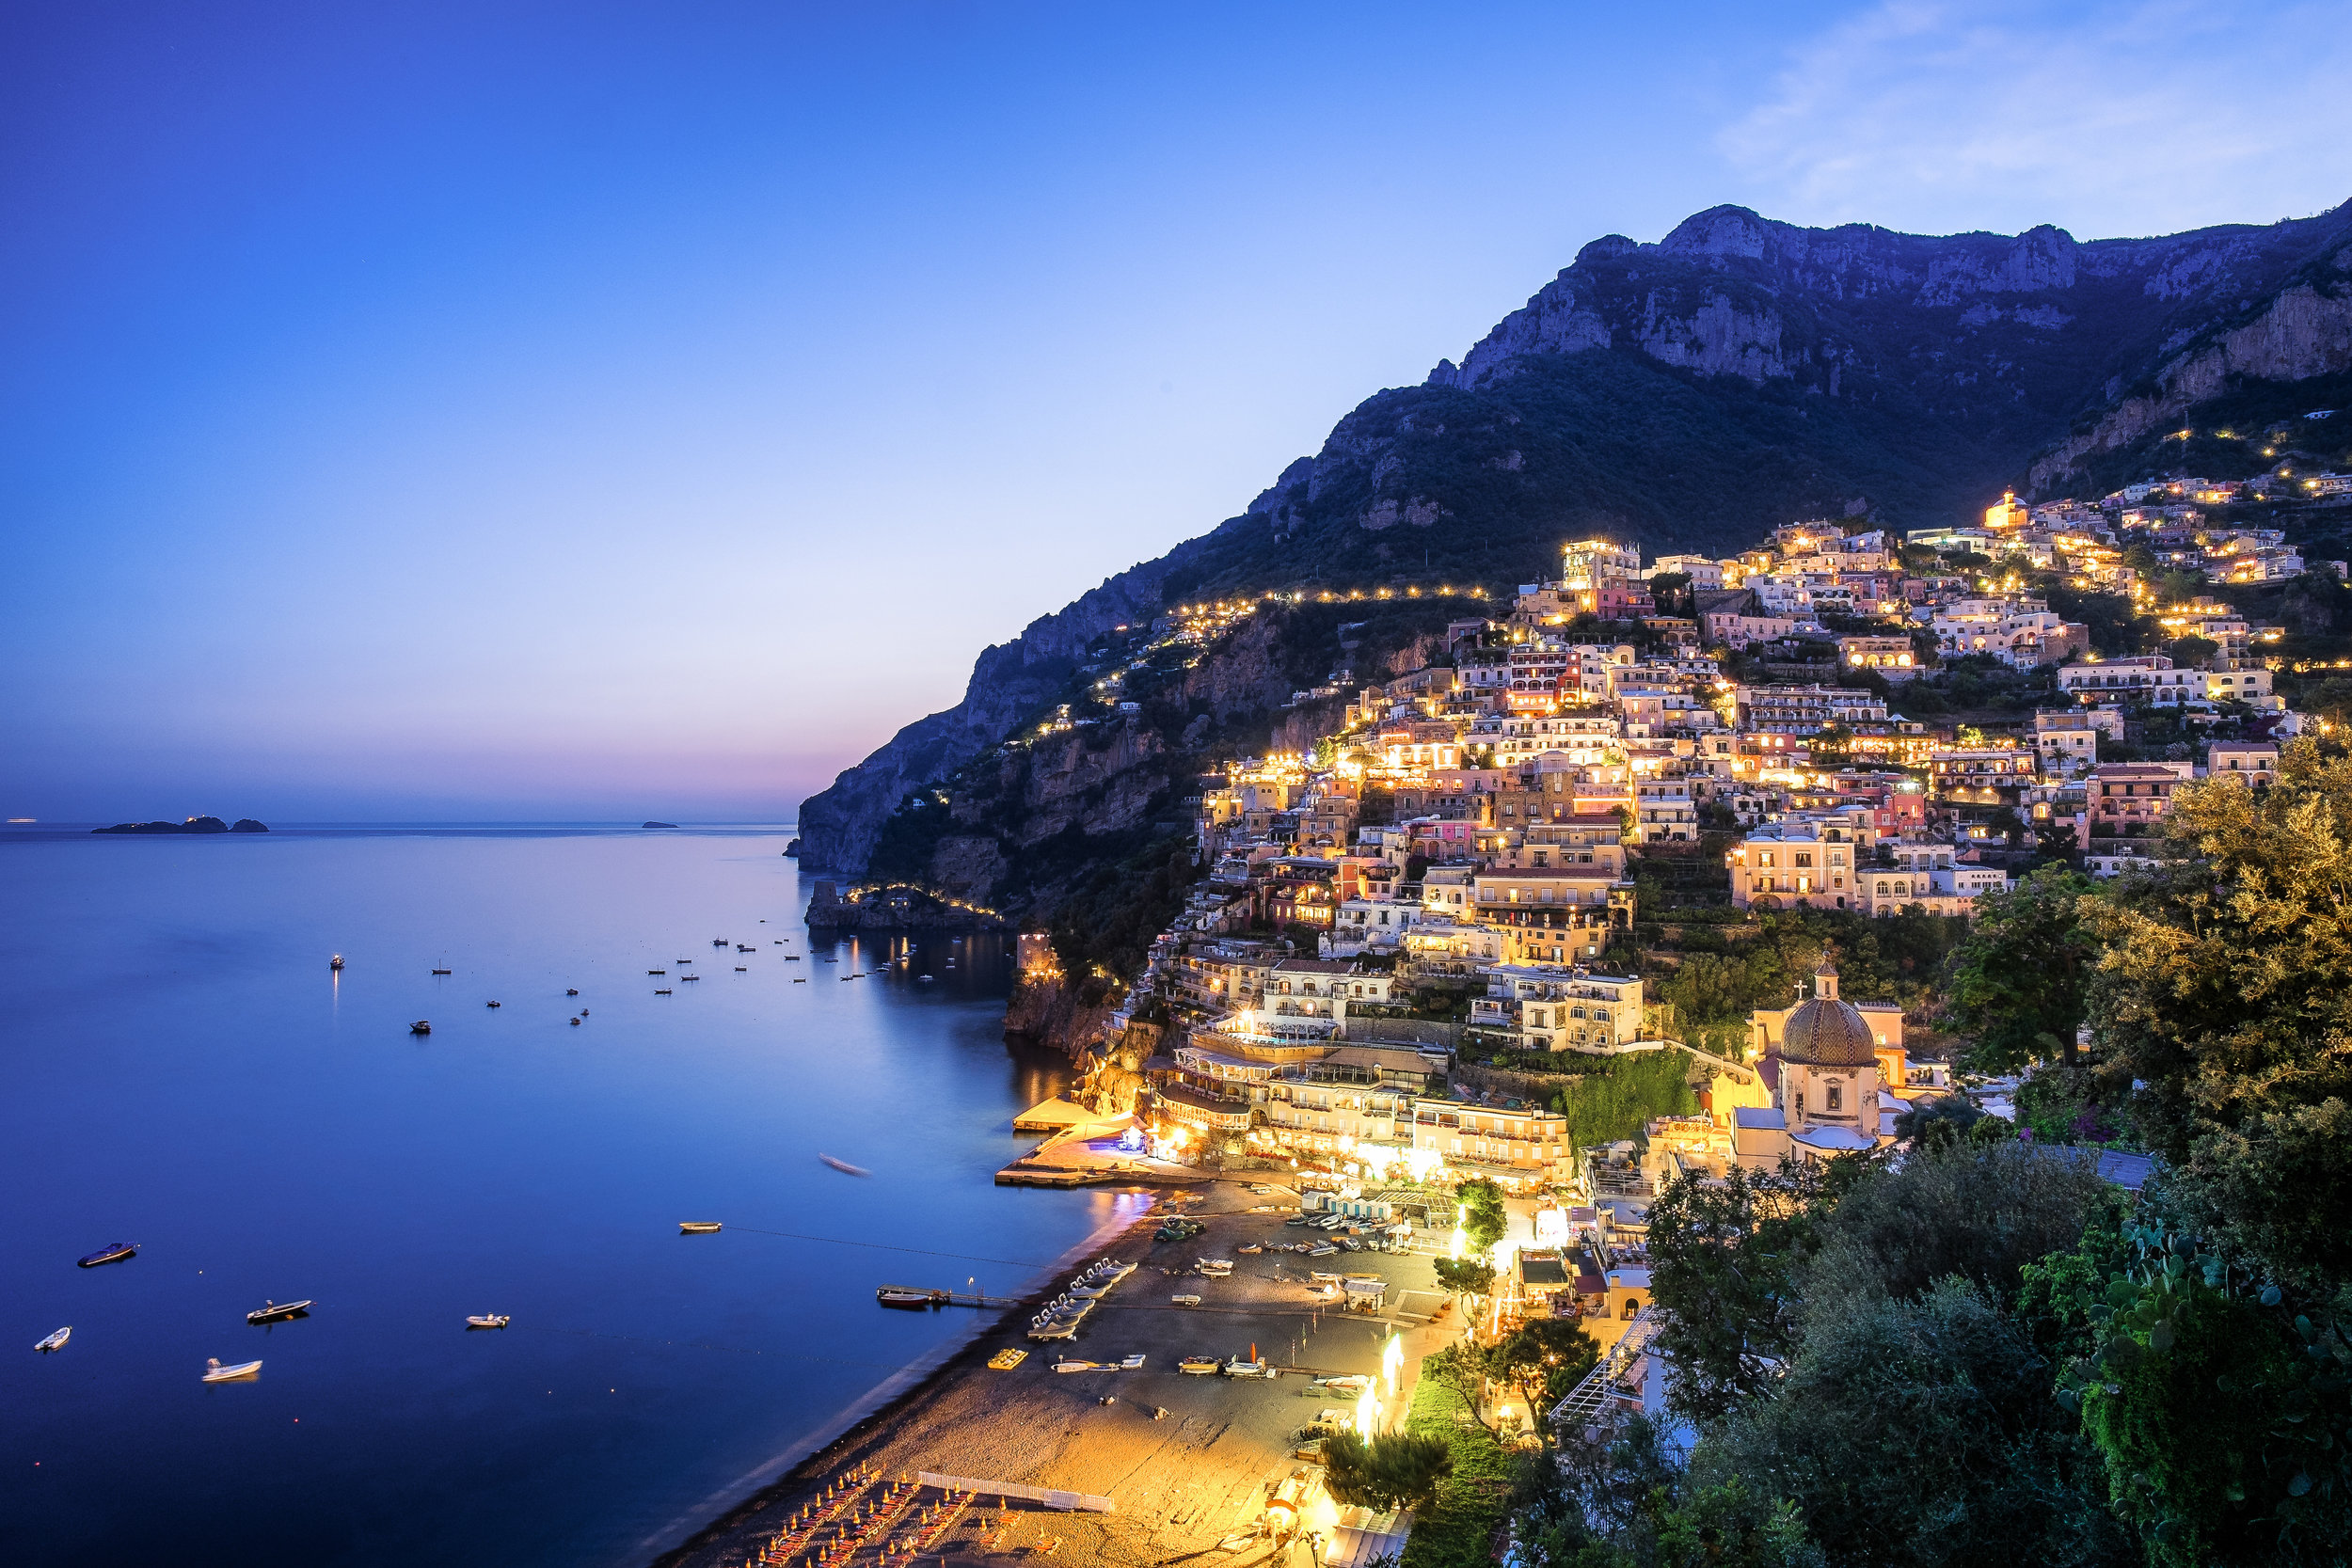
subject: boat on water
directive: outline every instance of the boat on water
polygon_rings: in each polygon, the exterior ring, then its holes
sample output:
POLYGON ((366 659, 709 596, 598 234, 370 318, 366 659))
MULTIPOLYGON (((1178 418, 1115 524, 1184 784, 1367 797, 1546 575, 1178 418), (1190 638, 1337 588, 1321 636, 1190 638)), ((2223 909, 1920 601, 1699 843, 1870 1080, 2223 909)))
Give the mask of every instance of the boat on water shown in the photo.
POLYGON ((257 1378, 262 1365, 261 1360, 232 1365, 225 1365, 216 1358, 209 1358, 201 1381, 207 1384, 249 1380, 257 1378))
POLYGON ((330 957, 330 970, 339 971, 344 968, 344 960, 342 955, 337 954, 330 957))
POLYGON ((714 939, 711 944, 716 947, 724 947, 729 945, 729 939, 721 938, 719 939, 714 939))
POLYGON ((432 1026, 429 1021, 421 1020, 415 1022, 410 1025, 409 1032, 414 1035, 423 1036, 432 1033, 432 1026))
POLYGON ((567 996, 578 996, 580 992, 575 988, 567 989, 566 993, 567 996))
POLYGON ((60 1328, 37 1342, 35 1347, 38 1352, 48 1354, 65 1348, 72 1337, 72 1328, 69 1325, 60 1328))
POLYGON ((884 1307, 903 1309, 921 1310, 932 1308, 942 1305, 945 1292, 926 1289, 888 1286, 877 1288, 876 1297, 879 1304, 884 1307))
POLYGON ((658 976, 666 975, 667 972, 666 969, 650 969, 646 972, 649 976, 658 976))
POLYGON ((993 1370, 1012 1370, 1022 1364, 1030 1353, 1025 1350, 1016 1348, 1007 1348, 996 1353, 988 1359, 987 1366, 993 1370))
POLYGON ((247 1323, 257 1325, 288 1320, 306 1315, 309 1308, 315 1304, 312 1300, 305 1300, 282 1304, 266 1301, 263 1308, 253 1310, 246 1315, 247 1323))
POLYGON ((679 976, 679 979, 683 982, 694 982, 700 979, 699 975, 690 974, 679 976))
POLYGON ((432 969, 430 973, 435 975, 448 975, 453 973, 451 969, 443 967, 437 967, 432 969))
POLYGON ((734 972, 739 973, 748 973, 748 966, 734 966, 734 972))
POLYGON ((653 994, 665 996, 674 994, 673 990, 666 988, 658 988, 653 994))
POLYGON ((918 983, 927 985, 935 983, 935 977, 927 974, 916 976, 918 983))
POLYGON ((580 1020, 576 1017, 567 1021, 570 1026, 579 1026, 580 1020))
POLYGON ((485 1004, 488 1008, 495 1009, 501 1007, 501 1004, 497 1000, 490 1000, 485 1004))
POLYGON ((701 1234, 719 1233, 722 1229, 722 1222, 679 1222, 679 1228, 682 1234, 701 1234))
POLYGON ((137 1253, 140 1243, 115 1243, 77 1260, 77 1267, 88 1268, 128 1259, 137 1253))
POLYGON ((873 1174, 868 1170, 834 1157, 829 1154, 820 1152, 818 1156, 821 1163, 834 1169, 845 1174, 860 1177, 869 1177, 873 1174))
POLYGON ((509 1315, 501 1314, 469 1315, 466 1321, 469 1330, 479 1329, 501 1329, 507 1326, 511 1320, 509 1315))

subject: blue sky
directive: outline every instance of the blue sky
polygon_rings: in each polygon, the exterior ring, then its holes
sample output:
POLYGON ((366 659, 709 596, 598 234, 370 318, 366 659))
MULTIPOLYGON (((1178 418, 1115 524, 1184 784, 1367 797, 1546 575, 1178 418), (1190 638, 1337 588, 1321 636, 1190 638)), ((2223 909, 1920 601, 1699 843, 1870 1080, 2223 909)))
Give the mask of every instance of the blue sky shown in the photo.
POLYGON ((292 819, 776 818, 907 720, 954 702, 978 648, 1235 511, 1361 397, 1455 356, 1601 232, 1654 240, 1688 213, 1728 200, 1800 223, 1866 220, 1921 232, 2057 223, 2084 238, 2305 214, 2352 196, 2352 30, 2344 5, 2267 8, 2255 23, 2200 7, 856 4, 240 6, 11 7, 0 19, 0 815, 72 820, 215 813, 292 819))

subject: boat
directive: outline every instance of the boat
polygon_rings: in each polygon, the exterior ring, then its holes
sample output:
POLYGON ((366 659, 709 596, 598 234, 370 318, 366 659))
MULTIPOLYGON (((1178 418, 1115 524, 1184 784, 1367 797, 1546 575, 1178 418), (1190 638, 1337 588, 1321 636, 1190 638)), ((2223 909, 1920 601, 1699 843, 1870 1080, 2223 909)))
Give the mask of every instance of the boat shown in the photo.
POLYGON ((875 1291, 878 1303, 883 1307, 915 1310, 929 1309, 941 1305, 944 1292, 924 1289, 889 1286, 882 1286, 875 1291))
POLYGON ((739 973, 748 973, 747 966, 735 966, 734 972, 739 973))
POLYGON ((435 975, 450 975, 453 972, 450 968, 437 967, 431 970, 431 974, 435 975))
POLYGON ((1312 1386, 1348 1393, 1359 1393, 1370 1386, 1374 1380, 1370 1375, 1349 1374, 1337 1376, 1320 1377, 1314 1380, 1312 1386))
POLYGON ((494 1009, 499 1008, 501 1005, 498 1000, 489 1000, 486 1004, 486 1007, 494 1009))
POLYGON ((722 938, 720 939, 714 939, 711 944, 716 947, 724 947, 729 945, 729 939, 722 938))
POLYGON ((1065 1359, 1055 1363, 1054 1370, 1058 1373, 1113 1370, 1108 1364, 1080 1359, 1065 1359))
POLYGON ((821 1163, 842 1173, 859 1177, 869 1177, 873 1174, 868 1170, 850 1164, 825 1153, 820 1152, 818 1156, 821 1163))
POLYGON ((1124 1356, 1119 1363, 1120 1370, 1139 1370, 1146 1364, 1146 1354, 1138 1353, 1124 1356))
POLYGON ((344 968, 344 960, 342 955, 336 954, 330 958, 330 971, 340 971, 344 968))
POLYGON ((1170 1302, 1175 1305, 1188 1307, 1199 1307, 1202 1299, 1198 1293, 1184 1293, 1170 1296, 1170 1302))
POLYGON ((1265 1251, 1265 1247, 1260 1243, 1244 1243, 1236 1248, 1237 1253, 1247 1255, 1257 1255, 1262 1254, 1265 1251))
POLYGON ((261 1324, 288 1320, 306 1314, 314 1302, 307 1299, 286 1304, 278 1304, 273 1301, 265 1302, 264 1307, 248 1313, 246 1318, 249 1324, 261 1324))
POLYGON ((51 1353, 65 1348, 72 1336, 72 1328, 69 1325, 57 1330, 37 1342, 35 1349, 43 1354, 51 1353))
POLYGON ((217 1358, 209 1358, 201 1381, 207 1384, 249 1380, 257 1377, 263 1362, 258 1360, 225 1367, 217 1358))
POLYGON ((674 994, 673 990, 666 988, 658 988, 653 994, 665 996, 674 994))
POLYGON ((567 1021, 571 1026, 579 1026, 580 1020, 576 1017, 567 1021))
POLYGON ((797 977, 793 979, 792 983, 797 984, 803 984, 807 983, 805 977, 797 977))
POLYGON ((745 944, 738 943, 735 949, 739 953, 750 953, 755 950, 754 946, 745 944))
POLYGON ((466 1321, 469 1329, 502 1329, 508 1325, 511 1320, 509 1315, 501 1314, 469 1315, 466 1321))
POLYGON ((1222 1370, 1222 1363, 1215 1356, 1195 1355, 1183 1358, 1178 1364, 1180 1372, 1190 1375, 1215 1375, 1222 1370))
POLYGON ((679 1228, 682 1234, 697 1234, 719 1233, 722 1228, 722 1222, 679 1222, 679 1228))
POLYGON ((701 976, 690 974, 677 977, 683 982, 691 982, 698 981, 701 976))
POLYGON ((926 974, 917 976, 917 983, 926 985, 935 983, 935 976, 926 974))
POLYGON ((802 956, 798 955, 787 955, 784 961, 802 961, 802 956))
POLYGON ((649 976, 658 976, 666 975, 666 969, 650 969, 646 972, 649 976))
POLYGON ((1022 1364, 1027 1357, 1029 1352, 1016 1348, 1007 1348, 998 1352, 988 1360, 987 1366, 993 1370, 1012 1370, 1022 1364))
POLYGON ((77 1267, 88 1268, 128 1259, 136 1254, 139 1249, 139 1243, 115 1243, 77 1260, 77 1267))
POLYGON ((566 996, 578 996, 580 992, 575 988, 566 990, 566 996))
POLYGON ((1266 1361, 1261 1359, 1246 1360, 1238 1356, 1224 1365, 1221 1370, 1224 1375, 1237 1378, 1272 1376, 1266 1361))

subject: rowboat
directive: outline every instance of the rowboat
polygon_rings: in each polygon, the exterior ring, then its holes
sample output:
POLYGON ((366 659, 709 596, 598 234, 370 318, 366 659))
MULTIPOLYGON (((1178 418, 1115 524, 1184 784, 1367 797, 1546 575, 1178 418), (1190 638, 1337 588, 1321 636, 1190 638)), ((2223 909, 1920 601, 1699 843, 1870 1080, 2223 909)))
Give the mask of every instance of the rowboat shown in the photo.
POLYGON ((265 1301, 264 1307, 248 1313, 246 1318, 249 1324, 263 1324, 305 1315, 314 1302, 306 1300, 285 1304, 265 1301))
POLYGON ((66 1346, 72 1335, 72 1327, 68 1325, 57 1330, 37 1342, 35 1349, 44 1354, 60 1350, 66 1346))
POLYGON ((1191 1375, 1215 1375, 1222 1370, 1222 1363, 1215 1356, 1187 1356, 1179 1361, 1179 1372, 1191 1375))
POLYGON ((722 1230, 722 1222, 679 1222, 679 1228, 682 1234, 699 1234, 717 1233, 722 1230))
POLYGON ((77 1267, 88 1268, 127 1259, 135 1255, 139 1248, 139 1243, 115 1243, 77 1260, 77 1267))
POLYGON ((263 1362, 258 1360, 225 1367, 217 1358, 210 1358, 201 1379, 202 1383, 211 1384, 257 1378, 263 1362))
POLYGON ((1074 1359, 1060 1360, 1055 1364, 1054 1370, 1058 1373, 1066 1373, 1085 1371, 1113 1370, 1105 1364, 1089 1360, 1074 1359))
POLYGON ((998 1352, 990 1358, 986 1365, 993 1370, 1012 1370, 1022 1364, 1027 1357, 1029 1352, 1016 1348, 1007 1348, 998 1352))
POLYGON ((477 1329, 501 1329, 508 1325, 511 1320, 509 1315, 500 1314, 485 1314, 481 1315, 469 1315, 466 1320, 469 1330, 477 1329))

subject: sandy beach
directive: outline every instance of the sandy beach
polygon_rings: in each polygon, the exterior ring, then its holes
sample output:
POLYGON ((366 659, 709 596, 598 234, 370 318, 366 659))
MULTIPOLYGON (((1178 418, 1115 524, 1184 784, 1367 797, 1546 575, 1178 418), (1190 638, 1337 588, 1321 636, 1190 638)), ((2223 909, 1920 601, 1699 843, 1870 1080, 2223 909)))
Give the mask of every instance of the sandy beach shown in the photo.
MULTIPOLYGON (((1067 1342, 1033 1343, 1023 1335, 1031 1310, 1020 1307, 934 1372, 656 1562, 655 1568, 741 1568, 837 1478, 859 1469, 877 1478, 860 1502, 874 1507, 891 1483, 927 1471, 1108 1497, 1112 1513, 1065 1512, 988 1497, 964 1509, 919 1552, 919 1561, 958 1563, 1049 1555, 1063 1560, 1160 1564, 1216 1550, 1220 1541, 1257 1523, 1271 1487, 1312 1465, 1293 1456, 1296 1433, 1325 1411, 1353 1410, 1352 1396, 1312 1386, 1314 1376, 1377 1373, 1389 1337, 1402 1336, 1406 1381, 1391 1409, 1404 1408, 1420 1358, 1456 1332, 1452 1313, 1426 1322, 1440 1305, 1428 1256, 1414 1253, 1239 1254, 1242 1244, 1294 1242, 1321 1233, 1283 1224, 1298 1201, 1288 1189, 1254 1194, 1246 1180, 1204 1180, 1189 1187, 1208 1232, 1183 1243, 1153 1243, 1165 1209, 1101 1246, 1095 1254, 1139 1264, 1067 1342), (1311 1299, 1311 1270, 1379 1275, 1390 1286, 1379 1315, 1350 1314, 1311 1299), (1253 1348, 1284 1376, 1248 1379, 1181 1374, 1183 1356, 1247 1357, 1253 1348), (1141 1370, 1057 1373, 1053 1363, 1066 1356, 1111 1363, 1140 1353, 1141 1370), (1190 1269, 1199 1258, 1232 1258, 1232 1276, 1203 1279, 1190 1269), (1012 1370, 990 1370, 987 1357, 1009 1346, 1031 1354, 1012 1370), (1198 1308, 1171 1304, 1174 1294, 1199 1294, 1198 1308)), ((941 1492, 923 1487, 903 1494, 904 1515, 880 1537, 906 1542, 941 1492)), ((1309 1560, 1305 1544, 1259 1544, 1217 1560, 1246 1564, 1309 1560)), ((881 1564, 880 1540, 830 1561, 881 1564)), ((807 1544, 778 1560, 807 1561, 815 1547, 807 1544)), ((1045 1295, 1060 1291, 1075 1268, 1055 1276, 1045 1295)))

